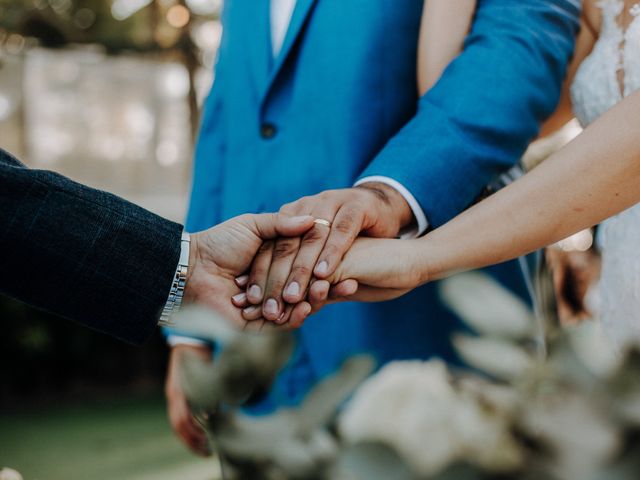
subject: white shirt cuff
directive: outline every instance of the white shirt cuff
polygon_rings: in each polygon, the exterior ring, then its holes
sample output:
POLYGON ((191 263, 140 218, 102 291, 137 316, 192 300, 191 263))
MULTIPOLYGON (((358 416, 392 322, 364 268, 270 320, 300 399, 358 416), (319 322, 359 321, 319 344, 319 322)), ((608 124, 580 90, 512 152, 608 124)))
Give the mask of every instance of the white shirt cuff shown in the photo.
POLYGON ((415 238, 425 233, 429 226, 428 220, 423 210, 418 202, 407 188, 397 181, 389 177, 383 176, 371 176, 360 179, 354 186, 358 186, 367 183, 375 182, 382 183, 391 187, 398 191, 409 205, 416 220, 416 224, 404 229, 400 233, 400 238, 405 239, 415 238))
POLYGON ((194 338, 184 336, 176 335, 171 335, 167 337, 167 344, 172 347, 179 345, 202 346, 207 346, 208 344, 207 342, 194 338))

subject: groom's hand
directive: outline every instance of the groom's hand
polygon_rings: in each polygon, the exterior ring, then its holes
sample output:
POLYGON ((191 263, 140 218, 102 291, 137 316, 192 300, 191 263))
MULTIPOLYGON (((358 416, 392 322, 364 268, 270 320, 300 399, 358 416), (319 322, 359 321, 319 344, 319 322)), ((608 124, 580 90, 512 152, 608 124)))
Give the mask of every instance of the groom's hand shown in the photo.
MULTIPOLYGON (((253 309, 244 314, 245 319, 255 318, 259 314, 266 320, 284 323, 288 321, 289 314, 288 309, 304 299, 313 277, 324 280, 333 274, 345 254, 359 235, 383 238, 392 238, 398 236, 399 232, 414 221, 413 213, 406 201, 398 191, 386 184, 371 182, 354 188, 327 191, 311 197, 306 197, 282 207, 280 213, 287 216, 308 215, 319 221, 302 238, 284 238, 265 243, 253 262, 251 272, 247 281, 247 304, 262 305, 262 310, 253 309)), ((347 290, 354 285, 346 285, 347 290)))
MULTIPOLYGON (((236 327, 247 329, 260 329, 265 323, 260 321, 247 323, 230 299, 241 301, 245 295, 244 290, 239 287, 236 278, 247 271, 264 241, 304 235, 313 225, 313 217, 301 216, 293 217, 275 214, 264 214, 260 215, 245 215, 237 217, 201 233, 191 234, 189 267, 184 296, 185 302, 196 302, 210 307, 217 311, 234 323, 236 327)), ((300 325, 312 309, 308 303, 302 302, 289 310, 290 320, 286 326, 292 328, 300 325)))

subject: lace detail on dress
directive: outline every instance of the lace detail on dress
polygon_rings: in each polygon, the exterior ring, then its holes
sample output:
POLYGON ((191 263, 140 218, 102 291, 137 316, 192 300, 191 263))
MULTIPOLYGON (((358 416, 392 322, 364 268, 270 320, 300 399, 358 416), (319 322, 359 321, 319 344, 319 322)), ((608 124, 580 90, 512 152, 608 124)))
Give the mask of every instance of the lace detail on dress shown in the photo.
MULTIPOLYGON (((632 16, 626 29, 619 24, 619 18, 624 15, 625 4, 624 0, 602 0, 597 5, 602 9, 603 21, 600 35, 593 50, 580 66, 571 89, 574 112, 582 125, 586 126, 640 87, 640 2, 636 2, 627 12, 632 16)), ((597 292, 597 313, 603 323, 604 330, 619 347, 633 339, 640 339, 640 255, 637 250, 640 243, 640 208, 639 204, 604 222, 601 226, 598 240, 602 251, 602 273, 597 292)))
POLYGON ((602 252, 602 271, 597 293, 599 297, 598 302, 598 315, 603 323, 604 329, 618 347, 623 346, 627 341, 640 339, 640 256, 637 248, 640 238, 640 205, 637 205, 602 223, 599 235, 599 241, 602 252))
POLYGON ((582 126, 586 126, 634 91, 640 89, 640 2, 633 5, 628 11, 632 18, 626 29, 619 24, 619 17, 624 13, 625 5, 624 0, 601 0, 597 5, 602 11, 603 18, 601 32, 592 52, 581 64, 571 88, 571 95, 575 113, 582 126), (622 89, 618 75, 620 71, 624 72, 622 80, 622 89))

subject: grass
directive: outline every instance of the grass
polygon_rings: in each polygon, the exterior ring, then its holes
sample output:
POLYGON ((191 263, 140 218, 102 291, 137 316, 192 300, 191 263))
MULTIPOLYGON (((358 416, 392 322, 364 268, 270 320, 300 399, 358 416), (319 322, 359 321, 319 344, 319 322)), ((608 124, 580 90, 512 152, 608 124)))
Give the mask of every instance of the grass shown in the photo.
POLYGON ((10 467, 20 471, 26 480, 215 480, 219 479, 216 462, 212 459, 202 460, 189 453, 178 441, 167 422, 163 398, 143 398, 111 403, 101 402, 72 407, 59 407, 8 414, 0 413, 0 466, 10 467))

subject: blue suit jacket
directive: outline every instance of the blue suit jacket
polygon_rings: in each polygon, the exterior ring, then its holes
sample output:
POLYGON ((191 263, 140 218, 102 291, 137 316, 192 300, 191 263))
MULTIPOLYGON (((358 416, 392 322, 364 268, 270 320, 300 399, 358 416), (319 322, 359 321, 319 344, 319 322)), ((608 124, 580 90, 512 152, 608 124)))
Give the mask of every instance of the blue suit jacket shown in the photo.
MULTIPOLYGON (((496 174, 515 164, 538 131, 539 123, 554 110, 578 29, 579 0, 480 0, 474 26, 463 52, 444 73, 437 85, 419 101, 416 92, 416 47, 423 0, 298 0, 280 56, 272 59, 268 0, 226 0, 223 15, 223 32, 214 85, 207 100, 197 149, 191 204, 186 227, 190 231, 201 230, 236 215, 248 212, 277 211, 283 204, 326 189, 348 187, 361 175, 384 175, 398 180, 412 192, 426 213, 432 226, 440 225, 467 207, 496 174)), ((262 407, 295 403, 313 382, 332 371, 348 355, 367 350, 382 362, 402 358, 424 358, 434 355, 450 358, 452 354, 448 339, 456 320, 439 303, 435 286, 421 288, 396 301, 384 304, 347 304, 330 307, 308 321, 301 330, 298 352, 262 407)), ((523 283, 513 264, 492 269, 494 274, 522 293, 523 283)))

